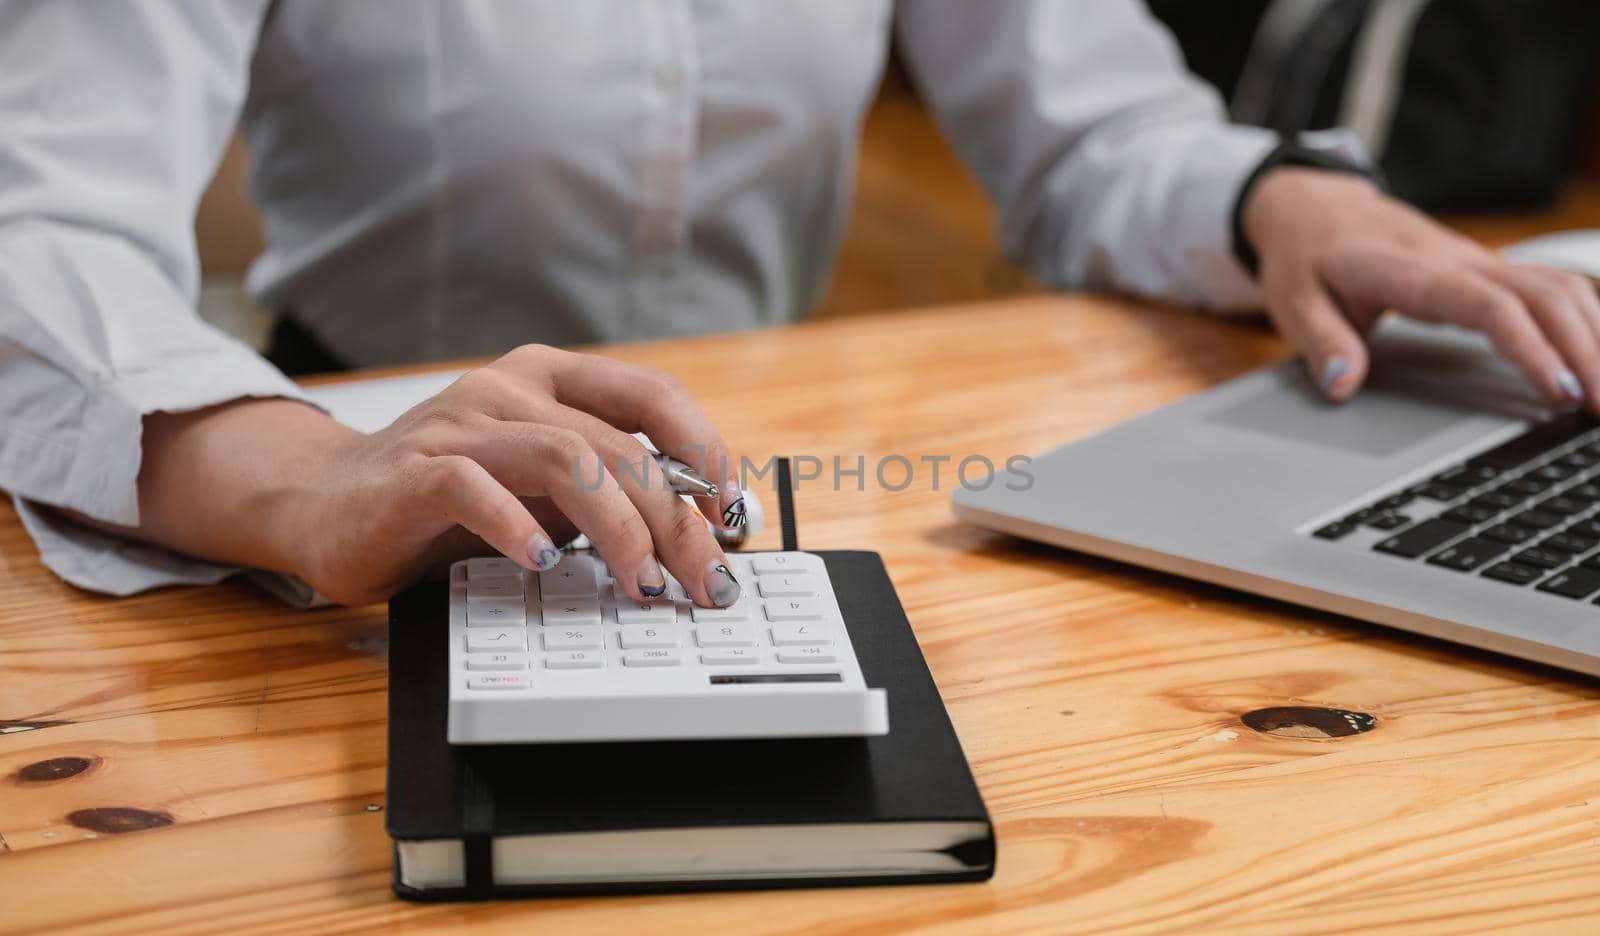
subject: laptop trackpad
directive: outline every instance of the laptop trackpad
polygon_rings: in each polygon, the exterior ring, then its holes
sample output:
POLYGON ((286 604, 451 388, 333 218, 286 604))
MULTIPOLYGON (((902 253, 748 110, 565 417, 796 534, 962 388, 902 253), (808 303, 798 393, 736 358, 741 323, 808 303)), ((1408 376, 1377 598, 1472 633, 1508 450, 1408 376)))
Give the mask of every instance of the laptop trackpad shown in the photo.
POLYGON ((1270 379, 1256 384, 1253 392, 1209 414, 1208 421, 1259 434, 1375 457, 1389 457, 1426 441, 1470 416, 1467 412, 1370 386, 1344 405, 1330 404, 1311 386, 1298 364, 1271 370, 1270 379))

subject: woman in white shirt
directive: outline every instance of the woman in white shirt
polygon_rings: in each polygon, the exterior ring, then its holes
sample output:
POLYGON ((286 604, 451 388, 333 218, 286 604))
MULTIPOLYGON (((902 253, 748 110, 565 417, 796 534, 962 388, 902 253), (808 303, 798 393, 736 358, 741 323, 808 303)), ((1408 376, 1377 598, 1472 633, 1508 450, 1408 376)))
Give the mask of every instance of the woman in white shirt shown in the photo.
POLYGON ((716 431, 669 376, 537 346, 513 351, 370 438, 338 427, 260 356, 197 319, 193 209, 236 122, 243 122, 267 243, 248 285, 344 363, 364 365, 493 352, 521 346, 752 327, 802 316, 821 292, 844 220, 861 115, 875 89, 892 29, 945 129, 999 205, 1006 249, 1058 287, 1116 288, 1212 308, 1264 306, 1333 399, 1353 394, 1366 373, 1361 331, 1384 309, 1480 329, 1552 400, 1592 403, 1600 386, 1600 304, 1575 276, 1507 264, 1385 197, 1358 175, 1324 171, 1262 131, 1225 125, 1214 96, 1186 75, 1173 46, 1136 0, 818 0, 802 4, 629 0, 550 2, 385 0, 96 3, 73 0, 0 0, 0 477, 53 569, 82 586, 121 594, 167 582, 212 580, 242 565, 293 574, 336 601, 382 598, 472 535, 534 569, 573 526, 587 534, 636 599, 659 591, 663 563, 702 605, 736 598, 715 542, 670 492, 613 478, 597 492, 574 487, 572 457, 640 460, 631 430, 702 466, 724 490, 707 515, 737 523, 741 496, 716 431), (1258 255, 1259 281, 1239 257, 1258 255))

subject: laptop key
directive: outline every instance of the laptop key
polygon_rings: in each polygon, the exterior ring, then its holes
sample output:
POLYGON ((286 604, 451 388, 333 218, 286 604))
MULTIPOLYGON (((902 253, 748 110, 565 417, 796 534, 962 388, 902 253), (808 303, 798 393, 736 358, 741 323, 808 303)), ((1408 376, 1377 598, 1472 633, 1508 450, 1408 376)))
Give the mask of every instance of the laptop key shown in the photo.
POLYGON ((1572 557, 1562 553, 1535 547, 1524 551, 1513 557, 1516 562, 1548 570, 1564 566, 1572 557))
POLYGON ((1547 452, 1564 444, 1593 426, 1592 421, 1583 413, 1571 413, 1536 427, 1470 460, 1468 465, 1490 467, 1504 471, 1519 466, 1547 452))
POLYGON ((1511 505, 1524 501, 1531 496, 1541 492, 1544 488, 1534 491, 1520 490, 1514 482, 1496 488, 1484 496, 1495 496, 1509 501, 1511 505))
POLYGON ((1421 497, 1440 502, 1447 502, 1455 500, 1466 492, 1463 488, 1437 482, 1427 482, 1412 488, 1411 492, 1421 497))
POLYGON ((1600 554, 1588 557, 1578 564, 1582 567, 1589 569, 1600 570, 1600 554))
POLYGON ((1531 476, 1544 480, 1553 482, 1567 480, 1576 474, 1576 470, 1557 464, 1548 464, 1531 472, 1531 476))
POLYGON ((1475 569, 1509 549, 1506 545, 1479 538, 1468 538, 1452 545, 1431 556, 1426 560, 1430 564, 1461 571, 1470 571, 1475 569))
POLYGON ((1378 506, 1385 509, 1394 510, 1408 505, 1413 502, 1415 496, 1408 492, 1402 492, 1385 498, 1379 502, 1378 506))
POLYGON ((1577 523, 1567 528, 1566 532, 1581 536, 1600 539, 1600 520, 1585 520, 1577 523))
POLYGON ((1571 516, 1586 511, 1589 505, 1564 496, 1557 496, 1534 504, 1534 509, 1567 516, 1571 516))
POLYGON ((1600 501, 1600 485, 1591 482, 1587 482, 1575 486, 1562 492, 1561 496, 1586 503, 1591 505, 1600 501))
POLYGON ((1479 535, 1486 539, 1511 545, 1520 545, 1533 539, 1539 535, 1538 531, 1528 528, 1502 523, 1484 530, 1479 535))
POLYGON ((1558 573, 1537 586, 1539 590, 1575 599, 1584 598, 1600 590, 1600 571, 1581 568, 1573 568, 1558 573))
POLYGON ((1538 544, 1539 548, 1547 549, 1570 554, 1578 554, 1587 552, 1596 546, 1597 540, 1568 533, 1561 533, 1546 538, 1538 544))
POLYGON ((1350 534, 1356 529, 1356 525, 1340 521, 1334 521, 1314 531, 1313 536, 1327 540, 1338 540, 1350 534))
POLYGON ((1499 581, 1521 586, 1530 584, 1546 574, 1544 570, 1511 562, 1500 562, 1488 568, 1482 573, 1484 577, 1491 578, 1499 581))
POLYGON ((1475 498, 1467 505, 1497 512, 1512 508, 1521 503, 1526 498, 1521 495, 1491 491, 1475 498))
POLYGON ((1512 480, 1498 489, 1528 495, 1535 495, 1543 493, 1552 485, 1548 482, 1525 476, 1512 480))
POLYGON ((1435 518, 1416 525, 1394 536, 1382 540, 1373 547, 1377 551, 1406 558, 1417 558, 1468 532, 1467 525, 1443 519, 1435 518))
POLYGON ((1530 510, 1513 516, 1508 519, 1510 523, 1538 530, 1550 529, 1562 524, 1565 518, 1559 515, 1537 510, 1530 510))
POLYGON ((1446 520, 1469 525, 1486 522, 1497 516, 1498 511, 1466 504, 1447 511, 1441 515, 1446 520))
POLYGON ((1435 482, 1465 487, 1470 487, 1490 481, 1499 475, 1502 468, 1489 465, 1478 465, 1469 463, 1455 466, 1435 476, 1431 480, 1435 482))
POLYGON ((1382 530, 1393 530, 1411 524, 1411 518, 1391 511, 1383 511, 1368 518, 1363 524, 1369 527, 1382 530))

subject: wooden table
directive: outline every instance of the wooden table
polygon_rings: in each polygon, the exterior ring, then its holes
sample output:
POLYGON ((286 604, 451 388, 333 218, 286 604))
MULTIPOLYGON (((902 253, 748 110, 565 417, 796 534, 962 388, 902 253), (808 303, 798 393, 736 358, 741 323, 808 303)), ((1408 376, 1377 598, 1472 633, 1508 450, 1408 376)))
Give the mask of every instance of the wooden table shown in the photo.
MULTIPOLYGON (((291 612, 244 585, 167 591, 119 601, 86 596, 48 575, 9 509, 0 514, 0 821, 0 933, 71 927, 108 932, 348 932, 383 929, 566 933, 1198 932, 1458 931, 1516 927, 1565 933, 1600 926, 1600 693, 1593 681, 969 529, 952 521, 946 497, 923 472, 909 491, 834 492, 813 483, 797 492, 803 547, 873 547, 885 557, 999 828, 999 875, 983 885, 432 906, 407 905, 389 893, 389 844, 384 834, 385 614, 382 606, 291 612), (1374 731, 1333 740, 1259 733, 1240 721, 1245 712, 1284 704, 1343 707, 1376 716, 1374 731)), ((603 348, 604 353, 663 366, 684 377, 735 444, 751 454, 1004 456, 1041 451, 1283 355, 1283 346, 1264 329, 1130 303, 1067 296, 814 324, 776 332, 603 348)))

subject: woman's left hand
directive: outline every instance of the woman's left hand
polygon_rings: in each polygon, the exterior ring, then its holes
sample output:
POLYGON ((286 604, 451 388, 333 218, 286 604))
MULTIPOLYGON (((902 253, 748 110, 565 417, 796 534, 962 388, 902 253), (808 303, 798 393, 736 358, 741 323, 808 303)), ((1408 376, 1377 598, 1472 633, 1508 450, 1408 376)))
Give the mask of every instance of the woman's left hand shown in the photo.
POLYGON ((1279 168, 1264 177, 1251 193, 1244 209, 1244 230, 1260 259, 1260 281, 1268 313, 1284 337, 1302 355, 1315 382, 1334 400, 1345 400, 1358 390, 1367 375, 1369 356, 1362 335, 1387 310, 1431 323, 1449 323, 1483 332, 1547 399, 1556 404, 1580 403, 1600 412, 1600 300, 1588 279, 1560 270, 1511 262, 1382 193, 1362 178, 1313 169, 1279 168))

